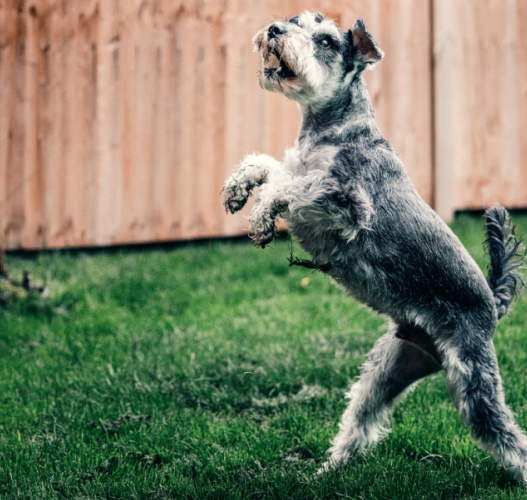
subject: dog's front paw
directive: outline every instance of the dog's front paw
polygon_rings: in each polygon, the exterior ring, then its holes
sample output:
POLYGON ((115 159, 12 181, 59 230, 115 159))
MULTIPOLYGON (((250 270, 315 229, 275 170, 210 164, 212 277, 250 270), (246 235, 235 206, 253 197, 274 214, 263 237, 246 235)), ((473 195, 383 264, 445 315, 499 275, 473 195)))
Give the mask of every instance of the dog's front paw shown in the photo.
POLYGON ((250 195, 250 187, 248 182, 238 182, 234 176, 231 176, 225 183, 223 187, 224 206, 227 211, 233 214, 244 207, 250 195))
POLYGON ((270 217, 259 218, 257 221, 251 221, 252 231, 249 237, 252 239, 256 246, 263 248, 269 244, 274 238, 275 234, 275 220, 270 217))
POLYGON ((252 233, 250 236, 256 246, 263 248, 269 244, 274 238, 274 230, 270 230, 266 231, 257 233, 252 233))

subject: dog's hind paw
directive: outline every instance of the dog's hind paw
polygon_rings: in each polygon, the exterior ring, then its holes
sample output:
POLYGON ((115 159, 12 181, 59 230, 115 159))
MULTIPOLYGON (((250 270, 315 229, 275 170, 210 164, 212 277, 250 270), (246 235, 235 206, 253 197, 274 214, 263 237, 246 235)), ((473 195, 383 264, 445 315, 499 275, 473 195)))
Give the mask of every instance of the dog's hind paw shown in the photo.
POLYGON ((342 467, 343 463, 345 462, 340 462, 333 459, 328 459, 318 468, 315 474, 318 478, 319 477, 333 471, 335 471, 342 467))
POLYGON ((525 464, 515 467, 510 467, 509 470, 514 480, 520 485, 527 489, 527 463, 523 463, 525 464))

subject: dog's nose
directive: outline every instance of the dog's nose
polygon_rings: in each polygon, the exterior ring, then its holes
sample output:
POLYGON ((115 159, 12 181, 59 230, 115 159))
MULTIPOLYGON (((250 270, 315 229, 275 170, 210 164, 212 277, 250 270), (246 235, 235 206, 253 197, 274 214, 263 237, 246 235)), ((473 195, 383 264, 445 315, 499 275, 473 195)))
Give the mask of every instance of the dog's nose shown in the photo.
POLYGON ((286 30, 282 28, 275 24, 273 24, 269 27, 268 32, 268 34, 269 38, 273 38, 277 37, 286 33, 286 30))

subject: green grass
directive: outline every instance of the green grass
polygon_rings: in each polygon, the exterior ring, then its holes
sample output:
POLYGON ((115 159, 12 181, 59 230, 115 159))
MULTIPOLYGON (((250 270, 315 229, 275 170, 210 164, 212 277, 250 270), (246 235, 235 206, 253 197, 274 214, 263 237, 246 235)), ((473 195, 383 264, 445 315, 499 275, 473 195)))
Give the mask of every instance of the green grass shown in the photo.
MULTIPOLYGON (((50 281, 51 295, 47 300, 19 302, 0 312, 0 497, 34 498, 212 498, 509 499, 526 497, 490 457, 474 445, 451 404, 442 373, 425 380, 395 411, 392 434, 366 457, 356 459, 346 470, 317 479, 313 475, 335 430, 345 403, 343 396, 370 347, 385 328, 384 321, 345 295, 320 274, 287 266, 288 242, 280 241, 262 252, 246 242, 217 242, 162 249, 82 253, 46 253, 33 258, 10 256, 7 263, 13 273, 26 268, 50 281)), ((527 303, 524 297, 500 324, 495 338, 509 404, 527 429, 527 333, 525 326, 527 303)), ((466 215, 456 219, 455 229, 481 265, 486 266, 481 219, 466 215)), ((527 234, 527 216, 517 216, 520 233, 527 234)))

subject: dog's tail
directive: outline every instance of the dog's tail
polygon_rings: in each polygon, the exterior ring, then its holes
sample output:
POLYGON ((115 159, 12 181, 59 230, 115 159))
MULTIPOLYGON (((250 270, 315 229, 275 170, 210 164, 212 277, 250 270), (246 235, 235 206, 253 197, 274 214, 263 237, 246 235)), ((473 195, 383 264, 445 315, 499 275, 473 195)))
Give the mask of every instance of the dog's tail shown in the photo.
POLYGON ((498 204, 487 209, 484 214, 487 234, 486 243, 490 258, 488 282, 494 295, 499 319, 507 313, 514 298, 525 284, 522 277, 521 270, 524 266, 525 251, 522 242, 515 236, 515 228, 506 209, 498 204))

